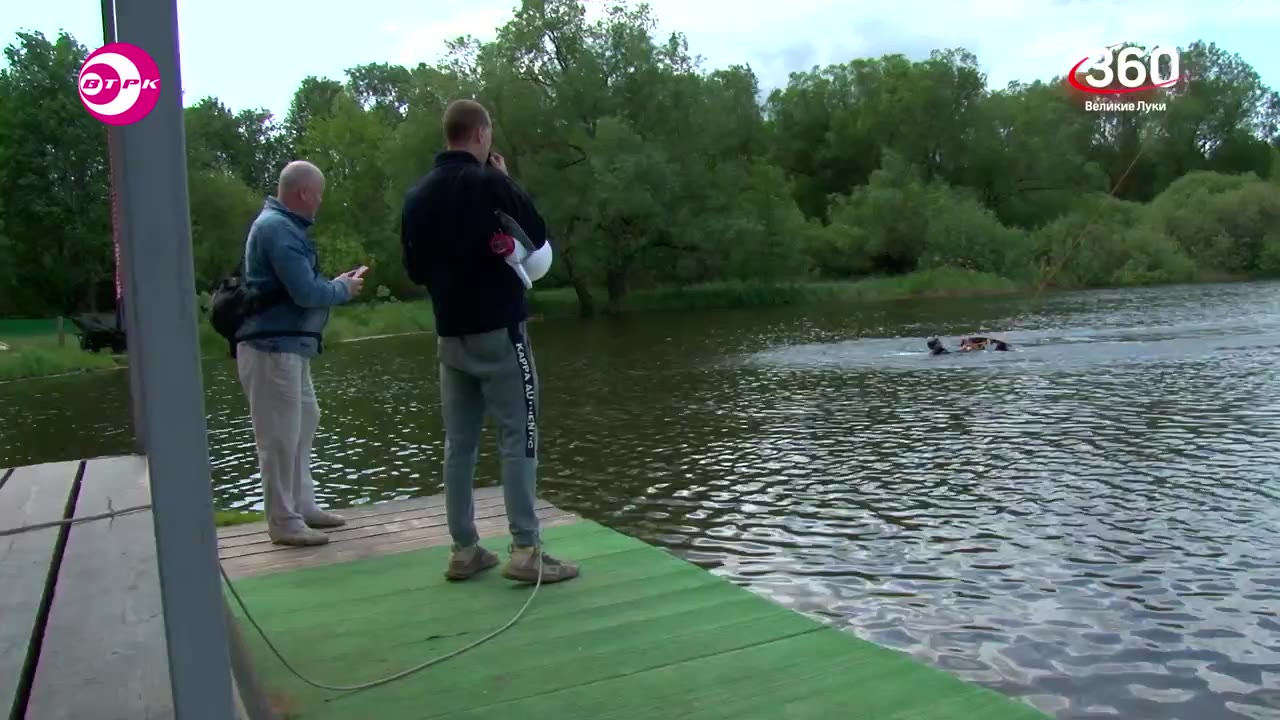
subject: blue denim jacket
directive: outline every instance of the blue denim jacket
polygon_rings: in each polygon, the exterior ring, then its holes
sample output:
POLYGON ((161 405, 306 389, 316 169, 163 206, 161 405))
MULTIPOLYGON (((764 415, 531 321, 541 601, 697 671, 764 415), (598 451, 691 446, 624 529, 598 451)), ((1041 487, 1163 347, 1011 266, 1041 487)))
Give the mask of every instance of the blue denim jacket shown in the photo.
MULTIPOLYGON (((243 278, 249 289, 266 293, 284 284, 292 301, 277 305, 246 319, 238 335, 277 330, 322 333, 329 319, 330 307, 348 302, 351 298, 345 282, 325 278, 320 274, 316 247, 307 233, 313 221, 289 210, 274 197, 267 197, 261 212, 252 225, 246 240, 243 278)), ((257 338, 246 341, 252 348, 267 352, 287 352, 313 358, 321 349, 314 338, 285 336, 276 338, 257 338)))

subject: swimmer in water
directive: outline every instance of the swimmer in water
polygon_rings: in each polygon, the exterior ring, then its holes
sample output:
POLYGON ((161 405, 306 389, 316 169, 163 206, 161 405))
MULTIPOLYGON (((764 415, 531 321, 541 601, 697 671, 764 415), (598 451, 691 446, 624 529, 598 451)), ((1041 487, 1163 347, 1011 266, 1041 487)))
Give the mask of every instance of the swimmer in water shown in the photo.
MULTIPOLYGON (((982 350, 1007 351, 1011 348, 1008 343, 998 339, 978 336, 962 338, 957 352, 970 352, 982 350)), ((927 346, 931 355, 947 354, 951 352, 945 348, 937 338, 933 338, 927 341, 927 346)))

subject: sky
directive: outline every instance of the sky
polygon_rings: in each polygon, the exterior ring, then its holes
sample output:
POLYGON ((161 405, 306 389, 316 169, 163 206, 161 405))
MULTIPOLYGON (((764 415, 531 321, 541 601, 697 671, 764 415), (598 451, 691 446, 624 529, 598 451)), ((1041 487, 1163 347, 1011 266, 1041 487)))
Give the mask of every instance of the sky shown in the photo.
MULTIPOLYGON (((1280 34, 1280 3, 1270 0, 1042 0, 1023 2, 1012 0, 784 0, 649 0, 662 37, 676 30, 687 35, 690 53, 703 56, 705 70, 741 63, 752 66, 764 90, 785 85, 790 72, 894 52, 922 60, 935 48, 964 47, 975 53, 991 87, 1059 76, 1096 48, 1126 40, 1180 47, 1199 39, 1213 42, 1249 62, 1271 88, 1280 90, 1280 53, 1274 50, 1280 34)), ((182 78, 186 106, 213 95, 233 109, 266 108, 283 119, 298 83, 308 75, 344 79, 344 69, 367 62, 434 63, 446 52, 445 40, 468 34, 488 41, 512 14, 520 0, 311 0, 290 2, 251 0, 178 0, 182 78)), ((13 43, 19 30, 38 30, 50 37, 65 29, 91 50, 102 44, 101 5, 97 0, 6 0, 0 7, 0 30, 5 31, 4 46, 13 43)))

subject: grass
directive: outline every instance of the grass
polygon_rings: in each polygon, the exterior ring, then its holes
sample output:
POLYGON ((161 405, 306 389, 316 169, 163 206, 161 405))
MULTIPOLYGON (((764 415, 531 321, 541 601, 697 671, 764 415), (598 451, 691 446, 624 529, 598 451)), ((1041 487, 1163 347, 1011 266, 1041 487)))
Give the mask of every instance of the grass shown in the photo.
POLYGON ((434 320, 430 305, 424 302, 391 302, 387 303, 366 303, 340 307, 336 309, 325 332, 326 342, 339 342, 370 337, 428 331, 434 329, 434 320))
POLYGON ((116 358, 105 350, 98 353, 90 353, 80 349, 77 336, 67 333, 64 344, 59 346, 56 334, 48 335, 0 336, 0 342, 8 348, 0 351, 0 381, 55 375, 72 372, 120 367, 124 362, 123 358, 116 358))
POLYGON ((239 525, 263 521, 265 517, 264 513, 256 511, 215 510, 215 526, 220 527, 226 527, 239 525))
MULTIPOLYGON (((435 327, 430 306, 422 302, 392 302, 388 303, 361 303, 334 308, 324 334, 326 344, 341 342, 371 337, 428 331, 435 327)), ((228 342, 215 331, 208 322, 202 321, 199 328, 199 338, 203 357, 225 357, 228 351, 228 342)))
MULTIPOLYGON (((638 291, 624 298, 617 311, 625 313, 653 311, 738 308, 805 304, 836 300, 859 302, 889 301, 913 297, 954 297, 1019 292, 1027 288, 1015 282, 995 275, 953 268, 940 268, 891 277, 873 277, 855 281, 791 282, 768 283, 756 282, 721 282, 682 287, 666 287, 638 291)), ((532 311, 545 317, 565 317, 578 315, 578 300, 572 287, 535 291, 530 302, 532 311)), ((593 288, 593 295, 603 308, 606 296, 605 290, 593 288)))

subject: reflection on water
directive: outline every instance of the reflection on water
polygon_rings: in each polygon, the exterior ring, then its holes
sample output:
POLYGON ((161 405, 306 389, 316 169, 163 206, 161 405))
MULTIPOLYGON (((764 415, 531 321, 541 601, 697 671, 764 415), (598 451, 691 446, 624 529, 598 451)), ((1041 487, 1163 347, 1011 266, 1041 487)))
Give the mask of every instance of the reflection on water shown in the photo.
MULTIPOLYGON (((1272 359, 1280 345, 1280 285, 1241 285, 1075 294, 1029 301, 998 299, 675 315, 586 324, 537 323, 532 336, 544 383, 544 495, 554 503, 672 550, 790 606, 965 677, 1025 698, 1060 718, 1205 719, 1280 718, 1280 383, 1272 359), (1014 352, 930 357, 923 353, 926 337, 997 333, 1015 344, 1014 352)), ((333 349, 314 368, 323 411, 315 471, 325 499, 338 505, 438 492, 442 432, 437 414, 434 340, 428 335, 351 344, 333 349)), ((118 452, 128 447, 125 375, 117 374, 0 386, 0 402, 26 414, 5 413, 0 452, 17 463, 118 452)), ((223 506, 260 507, 252 440, 242 396, 229 361, 208 363, 206 376, 216 495, 223 506)), ((481 482, 495 481, 491 441, 482 459, 481 482)))

